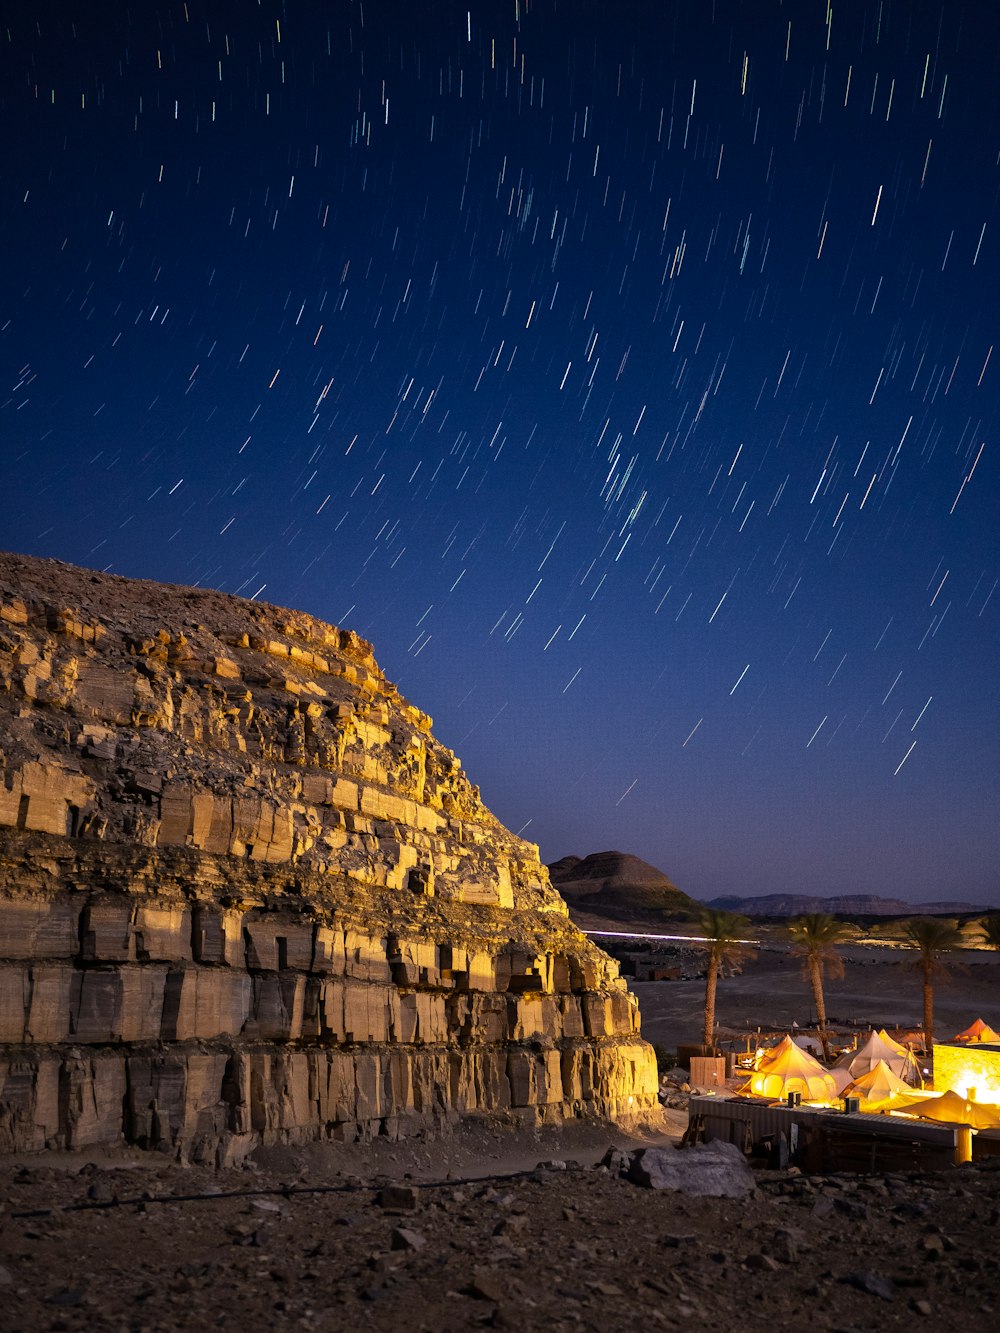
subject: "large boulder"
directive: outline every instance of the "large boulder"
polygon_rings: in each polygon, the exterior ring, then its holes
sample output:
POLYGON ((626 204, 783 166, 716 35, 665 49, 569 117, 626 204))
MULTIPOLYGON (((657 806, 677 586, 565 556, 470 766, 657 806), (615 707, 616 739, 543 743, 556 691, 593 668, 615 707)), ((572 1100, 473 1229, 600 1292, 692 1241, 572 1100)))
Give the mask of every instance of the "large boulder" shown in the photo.
POLYGON ((727 1197, 742 1197, 754 1193, 756 1186, 752 1170, 737 1145, 719 1140, 682 1148, 669 1147, 644 1149, 633 1154, 628 1178, 635 1183, 653 1189, 674 1191, 692 1196, 727 1197))

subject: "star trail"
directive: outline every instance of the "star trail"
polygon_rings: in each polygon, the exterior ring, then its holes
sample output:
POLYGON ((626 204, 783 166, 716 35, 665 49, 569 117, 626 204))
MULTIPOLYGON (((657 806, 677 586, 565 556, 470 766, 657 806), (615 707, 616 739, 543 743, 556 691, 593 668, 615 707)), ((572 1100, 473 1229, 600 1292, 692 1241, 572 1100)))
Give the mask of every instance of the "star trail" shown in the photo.
POLYGON ((995 17, 982 4, 510 1, 478 4, 152 0, 143 5, 24 5, 0 33, 0 100, 7 129, 0 210, 5 266, 0 324, 0 545, 133 576, 196 584, 307 610, 368 637, 386 674, 426 711, 501 819, 554 858, 615 847, 651 860, 696 898, 734 892, 869 893, 998 903, 998 326, 1000 149, 995 17))

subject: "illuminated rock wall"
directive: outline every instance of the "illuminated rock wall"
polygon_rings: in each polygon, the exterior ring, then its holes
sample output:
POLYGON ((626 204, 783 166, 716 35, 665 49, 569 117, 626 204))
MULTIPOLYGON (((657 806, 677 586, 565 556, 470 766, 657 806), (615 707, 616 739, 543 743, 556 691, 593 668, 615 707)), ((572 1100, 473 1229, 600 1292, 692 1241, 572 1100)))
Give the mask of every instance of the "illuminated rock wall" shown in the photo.
POLYGON ((578 1116, 639 1119, 656 1113, 655 1060, 638 1035, 638 1009, 613 963, 573 927, 532 846, 513 836, 487 811, 454 755, 432 738, 429 718, 398 696, 361 639, 300 614, 199 590, 135 582, 42 561, 2 556, 0 577, 0 1151, 130 1142, 210 1160, 233 1160, 257 1142, 399 1134, 480 1113, 533 1124, 578 1116))
POLYGON ((934 1089, 938 1092, 950 1090, 981 1103, 994 1104, 1000 1103, 1000 1046, 971 1044, 935 1044, 933 1048, 934 1089))

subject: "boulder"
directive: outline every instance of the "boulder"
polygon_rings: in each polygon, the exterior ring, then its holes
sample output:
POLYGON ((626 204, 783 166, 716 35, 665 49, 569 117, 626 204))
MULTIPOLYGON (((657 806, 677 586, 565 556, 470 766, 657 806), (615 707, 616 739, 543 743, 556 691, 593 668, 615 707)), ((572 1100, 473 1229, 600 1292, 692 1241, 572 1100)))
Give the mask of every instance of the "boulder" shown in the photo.
POLYGON ((726 1197, 744 1197, 753 1193, 756 1187, 752 1170, 737 1146, 720 1140, 683 1148, 651 1148, 640 1150, 632 1155, 629 1179, 642 1186, 660 1190, 669 1190, 693 1196, 726 1197))

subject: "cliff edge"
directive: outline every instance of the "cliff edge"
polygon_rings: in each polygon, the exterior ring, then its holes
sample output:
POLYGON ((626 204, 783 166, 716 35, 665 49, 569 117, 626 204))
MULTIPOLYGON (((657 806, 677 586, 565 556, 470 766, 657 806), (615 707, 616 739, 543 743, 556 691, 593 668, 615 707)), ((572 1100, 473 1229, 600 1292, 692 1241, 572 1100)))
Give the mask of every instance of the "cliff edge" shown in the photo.
POLYGON ((259 1143, 397 1136, 479 1113, 523 1124, 586 1117, 637 1120, 656 1115, 656 1062, 639 1034, 638 1008, 613 963, 572 925, 534 846, 515 837, 487 810, 453 754, 433 738, 430 718, 402 698, 376 665, 370 645, 311 616, 210 591, 137 581, 28 557, 0 554, 0 1152, 136 1143, 202 1161, 233 1162, 259 1143))

